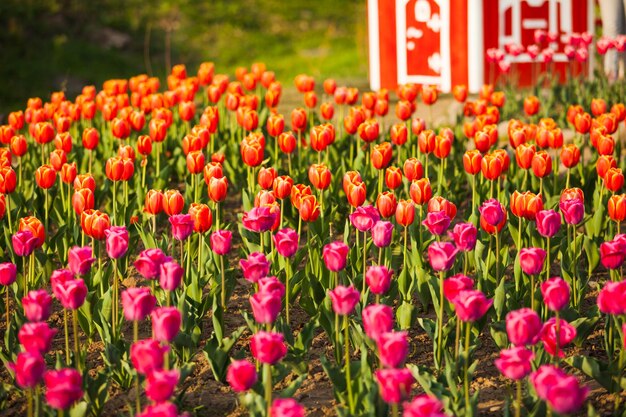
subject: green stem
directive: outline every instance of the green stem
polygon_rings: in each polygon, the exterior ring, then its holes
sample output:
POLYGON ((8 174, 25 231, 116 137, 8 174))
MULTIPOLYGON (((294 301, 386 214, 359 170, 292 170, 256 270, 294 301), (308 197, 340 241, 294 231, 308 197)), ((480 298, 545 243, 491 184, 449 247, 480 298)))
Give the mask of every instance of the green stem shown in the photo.
POLYGON ((348 315, 344 315, 343 325, 344 329, 344 333, 345 363, 346 381, 348 394, 348 399, 350 414, 354 415, 355 407, 352 389, 351 378, 350 362, 349 341, 349 322, 348 315))
POLYGON ((63 309, 64 315, 64 321, 65 339, 66 361, 66 366, 70 367, 70 356, 69 339, 68 322, 68 318, 67 309, 63 309))
POLYGON ((222 310, 226 312, 226 297, 225 278, 224 257, 220 255, 220 259, 221 281, 221 298, 222 310))
POLYGON ((557 310, 555 313, 556 338, 555 355, 555 361, 558 365, 559 359, 560 337, 560 318, 559 313, 557 310))
POLYGON ((437 319, 438 334, 437 339, 437 361, 436 365, 439 370, 441 367, 441 358, 443 345, 442 341, 443 335, 443 325, 444 303, 444 288, 443 284, 444 278, 444 271, 439 271, 439 287, 440 291, 439 298, 439 313, 437 319))
POLYGON ((267 411, 266 417, 270 417, 270 413, 272 398, 272 384, 271 365, 267 363, 264 363, 263 366, 264 383, 265 399, 267 411))
POLYGON ((461 322, 457 316, 456 320, 455 339, 455 358, 458 362, 459 354, 460 333, 461 331, 461 322))
POLYGON ((534 310, 535 310, 535 275, 533 274, 531 274, 531 286, 530 290, 531 294, 531 309, 534 310))
POLYGON ((289 326, 290 320, 290 303, 289 298, 290 300, 289 289, 289 284, 291 273, 291 269, 290 260, 289 258, 285 258, 286 267, 285 284, 285 293, 286 313, 286 317, 287 323, 289 326))
POLYGON ((26 390, 27 398, 27 416, 29 417, 33 417, 33 399, 32 388, 31 390, 30 388, 26 390))
POLYGON ((10 326, 9 297, 9 285, 5 286, 5 301, 6 307, 5 305, 6 324, 6 331, 8 331, 10 326))
POLYGON ((467 321, 466 325, 465 346, 465 351, 464 374, 464 389, 465 403, 466 411, 470 407, 469 396, 469 377, 468 373, 469 357, 469 345, 471 333, 471 323, 467 321))
POLYGON ((112 222, 114 225, 117 224, 116 219, 117 204, 116 197, 117 182, 113 181, 112 201, 113 208, 112 217, 112 222))
POLYGON ((397 403, 393 403, 391 404, 392 412, 392 417, 398 417, 399 413, 398 409, 398 405, 397 403))
POLYGON ((78 332, 78 325, 77 314, 78 314, 77 310, 73 310, 72 319, 73 328, 74 340, 74 354, 77 368, 80 370, 82 366, 81 365, 79 355, 78 332))
POLYGON ((367 234, 365 231, 363 234, 363 269, 362 294, 364 297, 366 290, 366 275, 367 253, 367 234))
MULTIPOLYGON (((140 387, 139 374, 140 373, 136 372, 136 380, 135 378, 136 392, 135 400, 136 412, 137 414, 141 413, 140 394, 140 387)), ((138 340, 138 321, 133 321, 133 340, 135 344, 138 340)))
POLYGON ((516 382, 516 392, 515 413, 515 417, 520 417, 521 413, 522 395, 522 381, 523 380, 519 379, 516 382))

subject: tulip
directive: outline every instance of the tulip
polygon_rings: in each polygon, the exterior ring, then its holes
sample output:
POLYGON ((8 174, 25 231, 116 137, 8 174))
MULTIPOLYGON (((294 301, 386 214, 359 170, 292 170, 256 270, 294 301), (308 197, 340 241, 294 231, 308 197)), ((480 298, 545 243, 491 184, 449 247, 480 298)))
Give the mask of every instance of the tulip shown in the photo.
POLYGON ((244 392, 252 388, 256 383, 258 378, 255 366, 247 360, 235 360, 228 366, 226 378, 227 381, 230 386, 235 392, 240 393, 244 392))
POLYGON ((144 319, 145 317, 149 315, 156 305, 156 298, 151 293, 150 289, 145 287, 131 287, 122 292, 121 296, 122 304, 124 311, 124 315, 127 321, 137 322, 144 319))
POLYGON ((408 397, 411 391, 411 387, 415 380, 410 371, 405 368, 400 369, 382 369, 375 372, 374 374, 378 383, 379 389, 383 401, 397 407, 398 404, 408 397))
POLYGON ((251 337, 250 347, 253 357, 263 364, 273 365, 283 359, 287 352, 287 347, 285 344, 283 335, 281 333, 260 331, 251 337))
POLYGON ((380 295, 388 291, 390 286, 393 274, 393 270, 388 269, 386 266, 370 266, 367 270, 365 277, 368 286, 373 294, 376 294, 378 300, 380 295))
POLYGON ((304 407, 295 400, 291 398, 278 398, 273 401, 269 410, 268 415, 270 417, 305 417, 305 411, 304 407))
POLYGON ((136 417, 179 417, 178 410, 175 404, 164 402, 163 403, 151 405, 147 406, 143 412, 136 414, 136 417))
POLYGON ((561 223, 560 217, 556 211, 552 210, 542 210, 537 213, 536 218, 537 230, 539 234, 549 239, 555 235, 558 231, 560 227, 561 223))
POLYGON ((157 248, 147 249, 141 252, 134 263, 136 269, 145 279, 154 279, 160 275, 160 267, 162 263, 166 262, 166 256, 161 250, 157 248))
POLYGON ((244 278, 251 282, 256 283, 262 278, 268 275, 270 268, 270 264, 266 257, 263 253, 258 252, 254 252, 249 255, 247 259, 243 259, 239 261, 241 267, 243 271, 244 278))
POLYGON ((79 371, 69 368, 64 369, 48 371, 44 374, 46 389, 45 398, 49 406, 58 410, 68 410, 72 405, 83 397, 82 384, 82 377, 79 371))
POLYGON ((393 328, 393 319, 394 321, 393 310, 389 306, 382 304, 373 304, 365 307, 362 312, 363 327, 367 336, 376 342, 382 333, 390 332, 393 328))
POLYGON ((474 282, 472 279, 462 274, 457 274, 453 276, 444 280, 443 285, 444 291, 444 297, 451 303, 455 303, 458 297, 459 292, 464 290, 468 290, 473 288, 474 282))
POLYGON ((166 346, 162 346, 156 339, 146 339, 132 343, 130 350, 130 358, 134 368, 136 369, 139 374, 148 375, 163 368, 165 353, 170 349, 166 346))
POLYGON ((258 292, 249 298, 255 320, 261 324, 272 324, 278 316, 282 307, 281 296, 275 292, 258 292))
POLYGON ((177 370, 156 370, 147 375, 145 392, 147 397, 156 403, 162 403, 169 400, 169 399, 173 394, 180 377, 180 372, 177 370))
POLYGON ((388 218, 395 214, 397 206, 397 201, 395 196, 392 192, 386 191, 379 194, 376 201, 376 206, 382 218, 388 218))
POLYGON ((193 231, 194 221, 190 214, 176 214, 169 217, 173 237, 181 242, 185 240, 190 236, 193 231))
POLYGON ((374 225, 370 230, 371 235, 373 243, 380 248, 388 247, 391 243, 392 238, 393 234, 393 223, 386 221, 377 221, 374 225))
POLYGON ((444 406, 442 402, 433 395, 422 394, 413 398, 412 402, 405 402, 403 406, 403 417, 449 417, 443 411, 444 406))
MULTIPOLYGON (((512 348, 502 350, 498 359, 495 360, 495 365, 502 374, 508 378, 517 381, 522 379, 531 373, 532 369, 531 363, 535 356, 533 352, 523 347, 514 347, 512 348)), ((517 403, 515 407, 519 407, 517 403)))
POLYGON ((450 224, 450 217, 443 211, 436 211, 427 213, 426 219, 421 223, 427 227, 430 233, 434 235, 440 236, 445 233, 448 228, 450 224))
POLYGON ((576 225, 580 223, 583 219, 584 215, 584 204, 580 199, 576 198, 577 199, 570 199, 563 201, 559 202, 559 208, 563 215, 565 220, 568 225, 576 225))
POLYGON ((541 336, 542 323, 538 314, 534 311, 528 308, 523 308, 521 309, 512 311, 507 314, 506 319, 506 329, 508 337, 511 343, 516 346, 533 345, 537 343, 541 336))
POLYGON ((82 247, 75 246, 69 250, 68 259, 68 265, 71 272, 75 275, 84 275, 88 273, 93 263, 96 259, 92 255, 92 248, 88 246, 82 247))
POLYGON ((7 363, 7 367, 15 374, 15 381, 18 386, 23 389, 32 389, 36 387, 42 379, 45 371, 46 365, 42 356, 38 353, 34 353, 26 351, 17 354, 15 363, 7 363))
POLYGON ((620 315, 626 313, 626 281, 621 281, 617 282, 609 281, 605 285, 600 291, 597 300, 597 304, 601 312, 610 315, 620 315))
MULTIPOLYGON (((15 264, 8 262, 4 263, 0 263, 0 285, 5 286, 5 305, 6 323, 8 328, 10 323, 9 286, 15 282, 17 269, 15 264)), ((24 293, 27 289, 26 280, 26 275, 24 271, 24 293)))
POLYGON ((37 323, 25 323, 20 329, 18 333, 18 338, 19 342, 27 352, 43 355, 49 351, 51 347, 53 339, 57 332, 57 329, 50 328, 48 324, 44 322, 37 323))
POLYGON ((359 301, 359 292, 352 286, 347 287, 339 285, 334 288, 336 289, 328 291, 331 299, 333 311, 338 315, 342 315, 346 316, 352 313, 356 305, 359 301))
POLYGON ((541 339, 547 352, 553 356, 564 357, 562 350, 562 348, 574 340, 576 336, 576 329, 565 320, 554 318, 552 318, 545 322, 541 332, 541 339))
POLYGON ((223 256, 229 253, 231 248, 232 232, 225 230, 219 230, 212 233, 210 237, 211 249, 217 254, 223 256))
POLYGON ((289 228, 285 228, 278 231, 273 237, 275 246, 278 253, 282 256, 288 258, 292 257, 296 253, 298 249, 298 245, 299 237, 296 231, 289 228))
POLYGON ((587 387, 582 387, 580 386, 575 376, 565 375, 561 377, 557 377, 556 381, 548 386, 546 400, 550 407, 559 414, 568 414, 573 413, 580 409, 587 397, 589 390, 587 387))
POLYGON ((452 267, 458 250, 451 243, 445 242, 433 242, 428 249, 429 260, 432 268, 436 271, 447 271, 452 267))
MULTIPOLYGON (((51 310, 52 298, 46 290, 41 289, 37 290, 32 290, 21 300, 25 315, 28 321, 33 322, 42 322, 47 320, 50 315, 51 310)), ((2 265, 0 263, 0 275, 1 273, 2 265)))
POLYGON ((458 296, 454 305, 455 305, 456 312, 459 319, 465 322, 474 322, 482 318, 489 309, 493 303, 493 300, 488 300, 482 292, 477 290, 464 290, 459 292, 458 296))
POLYGON ((381 365, 390 368, 399 368, 404 363, 409 351, 408 332, 396 332, 392 331, 380 334, 376 341, 378 349, 381 365))
POLYGON ((262 233, 270 230, 276 219, 276 214, 272 212, 268 206, 264 206, 260 207, 255 207, 243 214, 242 223, 246 229, 258 233, 262 233))
POLYGON ((553 277, 541 284, 541 290, 544 302, 548 309, 557 313, 567 305, 570 295, 570 287, 568 283, 559 277, 553 277))
POLYGON ((380 218, 377 210, 372 206, 361 206, 356 209, 349 217, 351 224, 360 231, 363 232, 369 231, 380 218))
POLYGON ((343 270, 346 265, 349 248, 346 244, 340 241, 336 241, 331 243, 324 246, 322 256, 325 264, 328 269, 333 272, 337 272, 343 270))
POLYGON ((182 320, 180 311, 175 307, 159 307, 154 309, 151 313, 153 337, 157 340, 166 343, 171 343, 179 332, 182 320))
POLYGON ((600 244, 600 260, 603 266, 608 269, 614 270, 620 268, 624 262, 626 258, 626 247, 622 241, 618 240, 614 240, 612 241, 604 242, 600 244))
POLYGON ((458 250, 465 252, 468 252, 474 249, 476 243, 477 237, 477 228, 471 223, 457 223, 451 232, 449 232, 450 237, 452 237, 458 250))
MULTIPOLYGON (((179 264, 172 260, 162 263, 160 266, 159 285, 165 290, 169 292, 174 291, 178 288, 182 280, 184 274, 184 270, 179 264)), ((168 305, 170 296, 168 292, 168 305)))
POLYGON ((64 308, 71 310, 77 310, 84 303, 87 293, 87 288, 82 279, 73 279, 58 284, 56 288, 59 300, 64 308))

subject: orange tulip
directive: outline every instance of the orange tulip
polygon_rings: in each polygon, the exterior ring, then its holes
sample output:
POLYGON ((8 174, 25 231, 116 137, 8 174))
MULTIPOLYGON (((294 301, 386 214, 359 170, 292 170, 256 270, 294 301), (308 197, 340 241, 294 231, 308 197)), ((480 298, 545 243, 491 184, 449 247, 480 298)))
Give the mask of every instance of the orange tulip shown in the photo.
POLYGON ((0 167, 0 194, 10 194, 15 190, 17 182, 17 177, 15 171, 9 166, 0 167))
POLYGON ((82 188, 75 191, 72 198, 72 204, 73 208, 77 215, 82 215, 83 211, 93 209, 95 205, 94 194, 92 190, 88 188, 82 188))
POLYGON ((50 153, 50 158, 49 156, 50 164, 54 169, 56 171, 60 171, 63 165, 67 162, 67 158, 66 154, 63 150, 59 149, 55 149, 54 151, 50 153))
POLYGON ((530 169, 532 165, 532 161, 534 156, 536 152, 534 144, 526 143, 522 143, 515 149, 515 153, 516 161, 519 167, 523 169, 530 169))
POLYGON ((442 159, 446 158, 450 153, 452 145, 452 141, 447 136, 441 135, 436 135, 434 143, 433 153, 437 158, 442 159))
POLYGON ((247 137, 240 143, 240 150, 243 162, 247 165, 251 167, 255 167, 261 164, 263 160, 264 152, 263 146, 259 140, 251 140, 247 137))
POLYGON ((40 188, 47 189, 51 188, 53 186, 56 179, 56 172, 53 166, 47 164, 39 167, 35 172, 35 180, 37 184, 40 188))
POLYGON ((290 176, 282 175, 284 176, 279 176, 274 179, 273 184, 273 190, 274 194, 278 199, 283 200, 291 195, 291 190, 293 186, 293 180, 290 176))
POLYGON ((299 214, 303 221, 310 222, 314 222, 319 217, 320 211, 320 207, 315 196, 311 195, 303 195, 300 200, 299 214))
POLYGON ((387 168, 385 172, 385 182, 388 188, 394 190, 402 185, 402 172, 400 168, 391 166, 387 168))
POLYGON ((9 113, 8 120, 9 125, 14 129, 18 131, 22 129, 24 125, 25 120, 24 119, 24 112, 22 111, 15 111, 9 113))
POLYGON ((269 136, 276 137, 283 133, 285 125, 284 117, 279 114, 272 114, 268 117, 266 126, 269 136))
POLYGON ((551 173, 552 169, 552 163, 550 155, 545 151, 542 150, 535 153, 532 159, 531 163, 531 167, 534 174, 536 176, 539 178, 545 177, 551 173))
POLYGON ((461 103, 465 102, 466 98, 467 100, 468 90, 466 85, 455 85, 453 88, 452 92, 455 100, 461 103))
POLYGON ((591 107, 592 115, 597 116, 606 113, 607 109, 607 104, 605 100, 601 98, 595 98, 591 100, 590 108, 591 107))
POLYGON ((599 178, 604 178, 609 169, 617 167, 617 163, 613 156, 609 155, 600 155, 596 162, 596 167, 597 173, 599 178))
POLYGON ((311 189, 309 186, 302 184, 295 184, 291 189, 290 200, 294 207, 299 210, 302 196, 307 195, 311 195, 312 193, 311 189))
POLYGON ((623 222, 626 218, 626 194, 618 194, 610 196, 608 203, 608 212, 610 219, 616 222, 623 222))
POLYGON ((583 202, 585 200, 583 191, 579 188, 575 187, 571 188, 567 188, 561 192, 560 202, 561 202, 572 199, 578 199, 583 202))
POLYGON ((592 121, 591 116, 587 113, 584 112, 580 113, 576 113, 574 117, 574 126, 576 131, 581 134, 585 134, 589 132, 591 125, 592 121))
POLYGON ((403 167, 404 174, 408 181, 420 180, 423 176, 423 167, 421 162, 416 158, 412 157, 405 160, 403 167))
POLYGON ((574 144, 567 144, 561 149, 560 156, 562 164, 567 168, 571 168, 576 166, 580 159, 580 151, 578 147, 574 144))
POLYGON ((423 130, 418 136, 418 146, 421 153, 429 154, 434 151, 436 138, 434 131, 430 130, 423 130))
POLYGON ((372 142, 378 139, 379 135, 379 125, 378 121, 374 120, 366 120, 358 126, 358 131, 360 138, 366 142, 372 142))
POLYGON ((228 188, 228 181, 226 177, 216 178, 215 177, 210 179, 208 186, 208 194, 210 199, 215 202, 220 202, 226 199, 228 188))
POLYGON ((478 149, 472 149, 474 150, 469 150, 464 153, 463 158, 463 162, 464 168, 467 173, 471 175, 475 175, 481 171, 481 167, 482 155, 478 149))
POLYGON ((187 122, 191 121, 194 117, 196 112, 196 107, 194 101, 183 101, 179 103, 178 110, 179 115, 180 119, 187 122))
POLYGON ((60 176, 63 183, 69 184, 73 183, 77 175, 77 167, 75 162, 71 162, 73 163, 67 163, 63 164, 61 169, 60 172, 60 176))
POLYGON ((376 206, 380 214, 384 218, 388 218, 395 214, 396 212, 397 203, 396 198, 393 192, 385 191, 378 195, 376 202, 376 206))
POLYGON ((313 186, 317 189, 323 190, 327 189, 330 185, 332 177, 331 172, 325 164, 314 164, 310 166, 308 173, 309 180, 313 186))
POLYGON ((613 192, 619 191, 622 187, 624 183, 624 176, 621 169, 617 168, 610 168, 606 173, 603 178, 605 187, 609 190, 613 192))
POLYGON ((198 174, 202 172, 204 168, 205 163, 205 159, 204 155, 202 151, 193 151, 188 154, 186 158, 187 165, 188 171, 192 174, 198 174))
POLYGON ((432 190, 430 182, 428 178, 422 178, 417 180, 413 180, 410 187, 410 195, 413 202, 418 205, 422 205, 428 202, 432 197, 432 190))
POLYGON ((439 196, 436 196, 431 198, 428 202, 427 208, 427 212, 432 212, 441 211, 445 212, 448 217, 452 220, 455 218, 457 211, 456 205, 443 197, 439 196))
POLYGON ((264 189, 268 189, 272 188, 274 180, 277 176, 277 172, 275 168, 271 167, 268 168, 262 167, 259 171, 257 179, 258 179, 258 184, 264 189))
POLYGON ((95 192, 96 185, 94 177, 90 174, 78 174, 74 180, 74 190, 78 190, 82 188, 88 188, 92 191, 95 192))
POLYGON ((517 217, 522 217, 528 220, 534 220, 538 211, 543 210, 543 204, 541 196, 528 191, 521 193, 515 190, 510 199, 510 204, 511 212, 517 217))
POLYGON ((177 190, 166 190, 162 195, 162 203, 163 211, 169 216, 175 215, 181 213, 184 207, 184 198, 182 194, 177 190))
POLYGON ((292 129, 297 132, 302 132, 306 129, 307 123, 307 117, 306 110, 302 108, 296 108, 292 110, 291 117, 291 121, 292 129))
POLYGON ((538 113, 540 105, 539 99, 535 96, 529 96, 524 99, 523 105, 526 115, 531 116, 532 116, 538 113))
POLYGON ((150 189, 146 195, 144 203, 144 212, 148 213, 152 215, 156 215, 163 211, 163 193, 158 190, 150 189))
POLYGON ((401 100, 397 102, 395 110, 396 115, 400 120, 405 121, 409 119, 410 118, 413 111, 412 106, 410 102, 405 100, 401 100))
POLYGON ((357 183, 350 183, 347 188, 348 188, 346 194, 348 202, 352 207, 357 207, 361 206, 365 202, 366 196, 366 186, 364 182, 359 182, 357 183))
POLYGON ((384 168, 389 165, 393 156, 393 150, 392 145, 388 142, 383 142, 373 147, 371 151, 371 160, 372 164, 375 168, 379 170, 384 168))
POLYGON ((436 86, 432 86, 424 85, 422 88, 422 99, 423 103, 427 105, 431 105, 435 103, 437 101, 438 97, 438 91, 436 86))
POLYGON ((154 142, 163 142, 166 136, 167 130, 167 121, 160 119, 156 119, 152 118, 149 124, 149 135, 154 142))
POLYGON ((12 153, 18 157, 21 157, 25 155, 28 149, 27 141, 24 135, 16 135, 12 137, 10 147, 12 153))
POLYGON ((397 123, 392 125, 390 129, 390 136, 391 140, 394 144, 398 146, 402 146, 407 141, 408 135, 408 131, 406 125, 403 123, 397 123))
POLYGON ((129 137, 131 129, 130 124, 126 119, 114 118, 111 122, 111 132, 114 137, 118 139, 125 139, 129 137))
POLYGON ((396 221, 400 226, 406 227, 410 226, 413 222, 415 217, 415 211, 414 202, 410 200, 400 200, 397 204, 396 211, 395 215, 396 221))
POLYGON ((292 132, 288 131, 290 132, 285 132, 281 133, 278 137, 278 144, 282 152, 289 154, 295 151, 297 144, 296 139, 292 132))
POLYGON ((483 176, 487 179, 493 181, 501 176, 503 169, 502 159, 494 154, 487 154, 482 157, 481 163, 481 169, 483 176))
POLYGON ((330 102, 325 102, 320 105, 320 113, 323 119, 326 120, 330 120, 333 118, 334 114, 334 107, 332 103, 330 102))
POLYGON ((33 131, 31 131, 31 135, 35 138, 35 141, 40 144, 45 144, 51 142, 54 138, 54 129, 49 122, 39 122, 30 126, 33 127, 33 131))
POLYGON ((18 230, 23 231, 27 230, 31 232, 33 236, 37 238, 36 247, 39 248, 42 246, 45 241, 46 236, 46 232, 42 223, 40 220, 33 216, 27 216, 19 220, 18 230))
POLYGON ((335 80, 333 79, 325 79, 323 83, 323 87, 325 94, 330 95, 334 95, 335 92, 337 88, 337 84, 335 80))

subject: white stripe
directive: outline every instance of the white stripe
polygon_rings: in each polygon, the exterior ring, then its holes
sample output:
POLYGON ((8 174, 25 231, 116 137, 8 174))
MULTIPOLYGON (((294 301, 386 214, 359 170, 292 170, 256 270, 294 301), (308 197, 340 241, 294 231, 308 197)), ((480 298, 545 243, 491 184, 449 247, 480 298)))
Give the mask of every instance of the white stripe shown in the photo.
POLYGON ((484 52, 483 33, 484 29, 483 22, 483 2, 480 0, 468 0, 468 88, 471 93, 478 93, 484 82, 484 52))
POLYGON ((368 0, 368 21, 369 43, 369 68, 370 72, 369 76, 370 80, 370 87, 372 91, 378 91, 381 87, 380 61, 381 59, 380 55, 379 32, 379 23, 378 0, 368 0))

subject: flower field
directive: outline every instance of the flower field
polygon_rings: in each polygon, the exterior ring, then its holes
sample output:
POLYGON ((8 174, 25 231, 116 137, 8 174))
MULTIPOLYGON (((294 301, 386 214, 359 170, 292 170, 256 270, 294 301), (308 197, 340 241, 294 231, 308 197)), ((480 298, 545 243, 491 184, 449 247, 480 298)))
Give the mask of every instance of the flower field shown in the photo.
MULTIPOLYGON (((622 415, 626 409, 621 393, 626 387, 626 284, 621 275, 626 255, 624 175, 624 83, 586 82, 572 74, 566 85, 557 87, 544 52, 535 87, 521 93, 511 88, 516 73, 495 51, 487 51, 500 76, 471 98, 465 86, 454 86, 452 97, 441 97, 436 87, 406 84, 393 91, 369 92, 302 74, 282 84, 262 62, 225 76, 209 61, 193 69, 176 64, 165 81, 143 75, 84 87, 76 98, 55 91, 47 98, 29 98, 24 109, 12 112, 0 129, 0 236, 1 335, 0 408, 3 415, 52 416, 206 416, 239 415, 287 417, 310 415, 421 417, 468 416, 622 415), (441 121, 431 108, 446 99, 456 122, 441 121), (299 106, 286 108, 280 103, 284 88, 296 87, 299 106)), ((588 60, 585 51, 607 47, 584 36, 572 40, 572 65, 588 60)), ((608 47, 624 47, 622 38, 608 47)))

